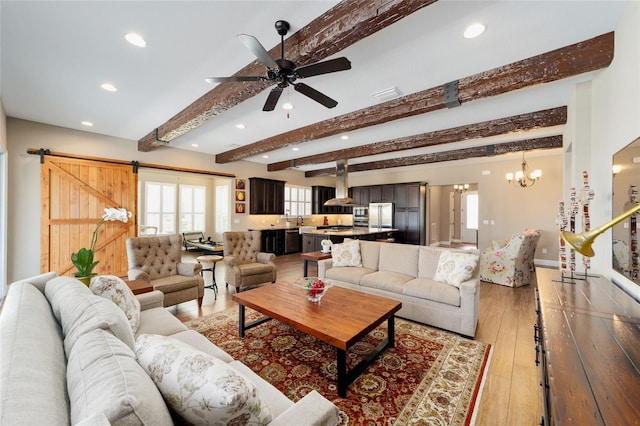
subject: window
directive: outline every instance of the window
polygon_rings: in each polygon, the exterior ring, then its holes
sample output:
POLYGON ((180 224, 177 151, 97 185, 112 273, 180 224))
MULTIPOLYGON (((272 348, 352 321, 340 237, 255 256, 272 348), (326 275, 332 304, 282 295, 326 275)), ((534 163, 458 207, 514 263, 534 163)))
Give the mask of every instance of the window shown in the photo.
POLYGON ((477 193, 468 193, 466 199, 466 225, 467 229, 478 229, 478 214, 479 216, 478 207, 478 201, 479 201, 477 193))
POLYGON ((202 186, 180 185, 180 232, 205 231, 206 195, 206 188, 202 186))
POLYGON ((216 230, 221 233, 230 229, 230 222, 229 213, 230 209, 229 202, 229 185, 228 184, 224 185, 220 185, 215 188, 216 193, 215 212, 215 222, 216 230))
POLYGON ((284 205, 285 213, 291 216, 307 216, 311 215, 312 192, 310 187, 306 187, 290 185, 285 185, 285 196, 284 205))
POLYGON ((176 214, 176 185, 172 184, 147 182, 145 190, 146 200, 145 211, 146 209, 145 225, 150 226, 156 226, 158 229, 158 233, 167 234, 171 234, 176 233, 175 212, 176 214))

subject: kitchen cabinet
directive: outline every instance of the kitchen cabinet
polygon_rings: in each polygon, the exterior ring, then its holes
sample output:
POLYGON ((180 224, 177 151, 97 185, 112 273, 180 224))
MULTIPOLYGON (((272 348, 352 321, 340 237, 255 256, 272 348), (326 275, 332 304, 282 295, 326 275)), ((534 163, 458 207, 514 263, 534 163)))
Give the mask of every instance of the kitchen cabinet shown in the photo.
POLYGON ((398 228, 397 240, 403 243, 424 245, 426 241, 426 183, 414 182, 416 183, 408 183, 377 185, 357 187, 352 188, 352 197, 363 205, 368 206, 370 202, 394 202, 394 228, 398 228))
POLYGON ((285 182, 276 180, 257 178, 249 178, 250 187, 249 190, 250 194, 249 201, 249 213, 258 215, 263 214, 277 214, 281 215, 284 214, 284 190, 285 182))
POLYGON ((329 200, 335 198, 336 194, 336 189, 332 187, 318 186, 312 186, 312 214, 352 214, 352 208, 345 206, 325 206, 324 203, 329 200))

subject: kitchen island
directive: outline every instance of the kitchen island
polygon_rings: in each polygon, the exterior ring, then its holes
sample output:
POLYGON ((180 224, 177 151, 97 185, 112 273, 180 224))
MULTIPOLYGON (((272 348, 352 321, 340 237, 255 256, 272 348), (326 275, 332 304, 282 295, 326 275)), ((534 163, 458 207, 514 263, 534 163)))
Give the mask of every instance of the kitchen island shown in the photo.
POLYGON ((398 229, 388 228, 370 228, 336 227, 319 229, 304 231, 302 241, 302 249, 303 253, 318 251, 322 249, 321 241, 327 239, 331 240, 335 245, 343 242, 345 238, 369 240, 374 241, 380 240, 391 241, 395 240, 398 229))

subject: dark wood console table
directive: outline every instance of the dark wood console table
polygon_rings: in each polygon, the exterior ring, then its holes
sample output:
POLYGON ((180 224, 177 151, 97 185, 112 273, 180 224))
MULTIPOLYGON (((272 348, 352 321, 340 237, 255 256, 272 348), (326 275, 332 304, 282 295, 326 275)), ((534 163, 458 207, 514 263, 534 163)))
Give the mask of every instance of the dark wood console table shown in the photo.
POLYGON ((572 283, 562 283, 560 271, 551 269, 537 268, 536 309, 539 317, 533 334, 536 341, 536 362, 540 368, 545 411, 541 425, 630 425, 640 423, 640 304, 606 278, 590 278, 586 281, 577 280, 572 283))

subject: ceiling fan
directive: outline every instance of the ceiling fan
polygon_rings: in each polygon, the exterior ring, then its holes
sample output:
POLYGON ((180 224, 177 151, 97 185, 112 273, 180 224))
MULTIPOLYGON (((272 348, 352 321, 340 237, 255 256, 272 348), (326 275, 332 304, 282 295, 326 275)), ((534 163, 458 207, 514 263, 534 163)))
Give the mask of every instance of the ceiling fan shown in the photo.
POLYGON ((267 68, 266 76, 247 76, 215 77, 207 78, 206 81, 210 83, 238 82, 247 81, 273 81, 277 85, 270 91, 262 111, 273 111, 284 89, 292 85, 294 89, 328 108, 334 108, 338 102, 304 83, 294 81, 303 78, 351 69, 351 63, 347 58, 342 57, 299 67, 294 63, 284 58, 284 36, 288 33, 290 26, 288 22, 283 20, 277 20, 274 26, 281 37, 281 58, 276 60, 270 57, 267 51, 255 37, 247 34, 237 34, 239 39, 267 68))

